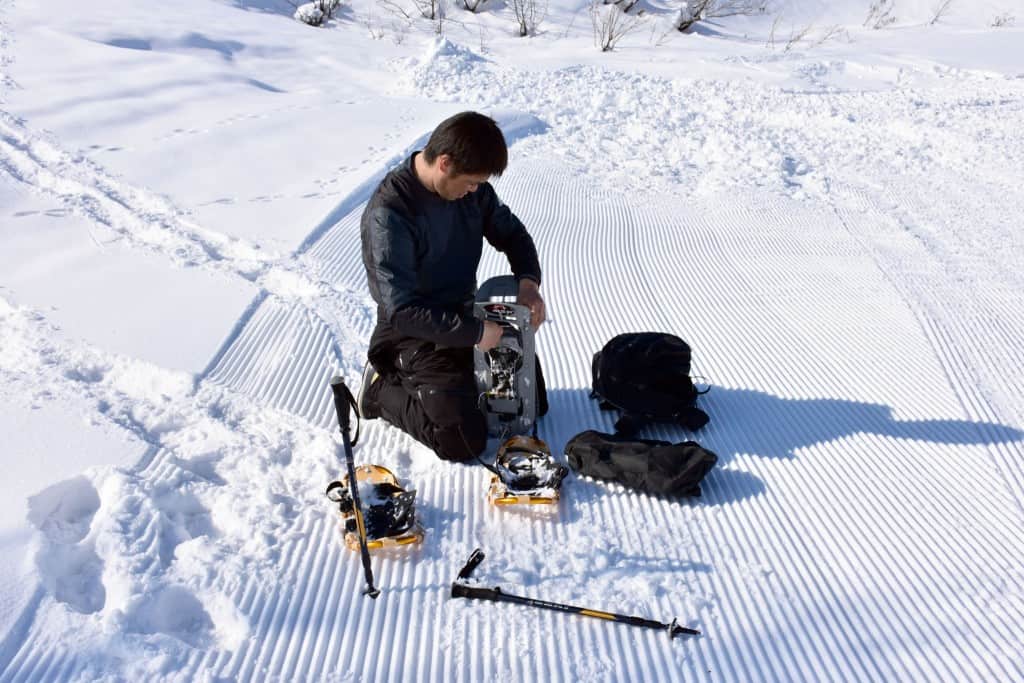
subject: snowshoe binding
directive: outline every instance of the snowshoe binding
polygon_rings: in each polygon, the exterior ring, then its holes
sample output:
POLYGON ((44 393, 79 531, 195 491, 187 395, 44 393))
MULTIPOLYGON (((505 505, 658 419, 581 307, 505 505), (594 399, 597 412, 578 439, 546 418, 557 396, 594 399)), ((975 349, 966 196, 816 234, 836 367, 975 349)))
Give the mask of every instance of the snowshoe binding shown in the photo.
MULTIPOLYGON (((415 492, 404 489, 391 471, 379 465, 361 465, 356 468, 356 477, 369 550, 417 544, 423 540, 424 532, 415 517, 415 492)), ((347 547, 355 552, 361 550, 353 502, 347 474, 342 480, 330 482, 326 491, 327 498, 337 504, 342 517, 342 529, 347 547)))
POLYGON ((492 471, 495 472, 488 491, 488 501, 495 505, 553 505, 558 504, 561 484, 568 470, 556 462, 545 442, 533 436, 514 436, 506 441, 499 449, 492 471))
POLYGON ((500 276, 488 280, 479 288, 473 314, 480 320, 495 322, 505 328, 499 345, 486 352, 474 348, 475 370, 480 398, 480 408, 486 415, 489 434, 494 437, 506 438, 512 435, 529 434, 538 416, 538 394, 534 335, 529 308, 515 303, 517 285, 513 276, 500 276))

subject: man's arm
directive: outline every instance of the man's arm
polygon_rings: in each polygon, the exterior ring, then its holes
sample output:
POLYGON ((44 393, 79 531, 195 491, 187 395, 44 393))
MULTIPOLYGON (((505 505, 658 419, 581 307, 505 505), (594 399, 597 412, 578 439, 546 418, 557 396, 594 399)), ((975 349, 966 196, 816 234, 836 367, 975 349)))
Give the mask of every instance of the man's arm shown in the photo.
POLYGON ((492 246, 506 254, 512 271, 517 281, 529 279, 540 285, 541 281, 541 270, 535 244, 521 221, 498 198, 492 186, 488 182, 480 185, 480 205, 484 221, 484 236, 492 246))
POLYGON ((499 200, 490 183, 484 183, 481 187, 481 205, 485 221, 484 234, 491 245, 505 253, 518 284, 517 302, 528 307, 531 312, 531 324, 537 329, 546 319, 545 303, 539 292, 541 280, 541 271, 535 245, 522 222, 499 200))
POLYGON ((395 212, 382 207, 370 212, 363 230, 364 250, 364 261, 371 290, 376 293, 385 318, 394 329, 403 335, 424 339, 443 346, 460 347, 472 346, 480 340, 483 334, 483 322, 469 316, 425 304, 416 294, 416 254, 413 227, 410 222, 395 212))

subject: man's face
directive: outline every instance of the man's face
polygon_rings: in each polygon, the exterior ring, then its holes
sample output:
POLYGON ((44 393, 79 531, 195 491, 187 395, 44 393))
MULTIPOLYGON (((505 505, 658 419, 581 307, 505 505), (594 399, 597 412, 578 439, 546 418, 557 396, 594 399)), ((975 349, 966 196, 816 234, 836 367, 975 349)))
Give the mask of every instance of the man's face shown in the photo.
POLYGON ((489 178, 489 174, 466 174, 456 173, 446 155, 442 155, 440 166, 441 174, 435 184, 435 189, 442 198, 451 201, 460 199, 470 192, 475 192, 481 183, 486 182, 489 178))

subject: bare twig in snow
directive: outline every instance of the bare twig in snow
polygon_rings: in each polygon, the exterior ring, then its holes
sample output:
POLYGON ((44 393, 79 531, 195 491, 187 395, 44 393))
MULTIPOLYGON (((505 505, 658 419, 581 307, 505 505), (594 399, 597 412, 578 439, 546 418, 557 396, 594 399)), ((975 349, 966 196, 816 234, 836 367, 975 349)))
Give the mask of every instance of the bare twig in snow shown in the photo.
POLYGON ((991 25, 993 27, 1006 27, 1013 26, 1015 22, 1015 17, 1006 12, 995 17, 991 25))
POLYGON ((535 33, 537 28, 543 21, 547 13, 547 0, 509 0, 512 7, 515 20, 519 28, 519 36, 526 36, 535 33))
POLYGON ((776 15, 772 22, 766 43, 766 47, 774 50, 775 44, 775 37, 776 31, 782 19, 782 13, 776 15))
POLYGON ((676 20, 677 24, 677 30, 684 32, 700 21, 717 18, 723 18, 733 16, 763 14, 766 10, 767 4, 766 0, 696 0, 686 3, 679 9, 676 20))
POLYGON ((379 4, 392 13, 399 14, 407 20, 411 20, 412 18, 409 13, 405 11, 402 7, 392 0, 379 0, 379 4))
POLYGON ((784 53, 788 53, 792 49, 809 34, 813 27, 813 22, 800 29, 792 29, 788 40, 784 49, 784 53))
POLYGON ((421 16, 431 20, 437 20, 441 10, 441 0, 411 0, 414 5, 421 16))
POLYGON ((895 22, 896 18, 893 14, 895 0, 875 0, 869 7, 869 11, 864 23, 864 27, 870 27, 877 30, 889 26, 895 22))
POLYGON ((615 5, 605 5, 599 0, 593 0, 590 6, 590 12, 592 21, 595 43, 603 52, 612 51, 621 38, 637 28, 640 21, 638 17, 628 15, 624 13, 615 5))
POLYGON ((839 23, 826 28, 820 37, 811 44, 810 48, 814 48, 819 46, 832 39, 844 34, 848 36, 848 32, 839 23))
POLYGON ((928 25, 934 25, 939 22, 942 17, 948 12, 954 0, 942 0, 937 6, 933 7, 933 16, 928 25))
POLYGON ((321 26, 327 21, 331 19, 341 3, 341 0, 315 0, 298 6, 297 6, 294 18, 311 26, 321 26))

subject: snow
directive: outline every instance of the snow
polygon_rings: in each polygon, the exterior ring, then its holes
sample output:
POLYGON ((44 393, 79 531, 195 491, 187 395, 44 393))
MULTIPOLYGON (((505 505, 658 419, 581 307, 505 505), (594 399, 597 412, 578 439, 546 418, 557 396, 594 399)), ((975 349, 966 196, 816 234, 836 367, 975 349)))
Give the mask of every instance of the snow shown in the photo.
MULTIPOLYGON (((586 2, 554 0, 536 36, 518 39, 508 6, 485 4, 477 16, 449 6, 442 38, 428 20, 408 19, 369 0, 352 0, 323 28, 302 25, 288 1, 60 1, 0 6, 0 445, 5 471, 0 531, 0 680, 493 680, 738 680, 1023 679, 1018 633, 1024 620, 1024 365, 1020 359, 1024 178, 1024 26, 991 26, 1003 13, 1024 22, 1024 6, 1010 0, 957 3, 933 26, 934 2, 901 0, 889 29, 865 29, 866 1, 779 0, 766 15, 701 22, 689 36, 664 29, 679 3, 643 2, 647 20, 608 54, 594 49, 586 2), (345 468, 327 381, 338 372, 356 389, 375 316, 360 262, 358 218, 377 181, 423 143, 439 120, 470 107, 495 116, 510 143, 510 166, 494 186, 539 244, 549 320, 537 335, 552 406, 539 431, 557 458, 573 434, 614 423, 588 397, 591 355, 616 333, 649 329, 675 332, 694 345, 694 371, 713 387, 701 401, 712 422, 697 434, 661 426, 647 435, 674 441, 693 438, 720 456, 698 500, 659 499, 569 474, 554 511, 488 507, 486 469, 447 463, 382 421, 365 422, 355 460, 387 466, 416 496, 427 544, 373 555, 380 599, 361 597, 362 566, 342 541, 338 513, 323 491, 345 468), (509 592, 688 625, 705 635, 681 638, 568 615, 448 598, 449 587, 472 548, 488 553, 473 579, 509 592)), ((478 279, 505 272, 504 258, 486 250, 478 279)))
POLYGON ((234 320, 257 292, 249 283, 210 272, 196 274, 174 267, 163 258, 126 248, 111 231, 85 222, 58 203, 16 191, 6 185, 0 187, 0 196, 11 217, 3 227, 4 250, 0 257, 0 267, 5 273, 3 292, 15 302, 47 311, 47 317, 65 333, 82 337, 103 348, 168 367, 200 373, 231 331, 234 320))

